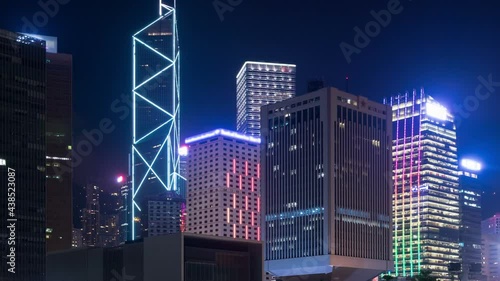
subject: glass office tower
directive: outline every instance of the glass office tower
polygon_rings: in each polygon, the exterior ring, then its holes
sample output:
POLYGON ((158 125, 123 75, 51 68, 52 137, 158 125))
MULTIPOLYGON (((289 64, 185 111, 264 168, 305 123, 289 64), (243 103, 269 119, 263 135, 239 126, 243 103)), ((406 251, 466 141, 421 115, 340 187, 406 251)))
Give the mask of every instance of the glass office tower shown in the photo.
POLYGON ((254 62, 246 61, 242 67, 236 77, 237 95, 237 131, 243 134, 256 137, 260 137, 260 108, 265 105, 269 104, 273 104, 295 96, 295 84, 296 66, 291 64, 259 62, 254 62))
POLYGON ((158 18, 133 35, 133 129, 131 189, 131 239, 139 238, 147 233, 144 229, 147 225, 147 217, 144 221, 144 216, 148 214, 148 198, 166 193, 166 197, 179 197, 178 182, 181 177, 179 166, 180 124, 179 120, 180 112, 179 50, 176 13, 175 4, 169 5, 160 2, 160 9, 158 18))
POLYGON ((0 280, 18 281, 45 281, 45 266, 46 244, 45 234, 46 226, 46 188, 45 184, 46 144, 46 122, 47 118, 46 101, 46 46, 45 41, 28 36, 6 31, 0 29, 0 176, 1 180, 0 205, 2 217, 0 221, 0 269, 0 280))
POLYGON ((432 270, 434 275, 443 280, 452 280, 448 268, 449 264, 459 262, 459 233, 460 223, 459 200, 459 179, 456 138, 456 127, 454 123, 454 118, 446 108, 431 97, 425 94, 423 90, 394 96, 385 102, 392 106, 393 112, 393 168, 394 172, 393 213, 394 233, 393 237, 395 270, 397 276, 414 276, 423 268, 432 270))

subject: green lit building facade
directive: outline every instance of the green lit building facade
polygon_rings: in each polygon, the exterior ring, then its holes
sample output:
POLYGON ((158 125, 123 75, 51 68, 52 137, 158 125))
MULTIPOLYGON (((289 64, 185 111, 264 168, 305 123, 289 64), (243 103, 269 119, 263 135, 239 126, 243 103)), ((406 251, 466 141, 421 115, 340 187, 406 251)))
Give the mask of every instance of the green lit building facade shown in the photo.
POLYGON ((430 269, 439 280, 453 280, 448 270, 450 263, 459 263, 459 239, 460 217, 459 194, 459 177, 456 138, 456 127, 454 123, 454 118, 446 108, 424 93, 423 88, 422 90, 395 96, 385 101, 392 106, 393 112, 393 196, 393 248, 395 268, 395 274, 400 277, 413 276, 418 274, 421 269, 430 269))

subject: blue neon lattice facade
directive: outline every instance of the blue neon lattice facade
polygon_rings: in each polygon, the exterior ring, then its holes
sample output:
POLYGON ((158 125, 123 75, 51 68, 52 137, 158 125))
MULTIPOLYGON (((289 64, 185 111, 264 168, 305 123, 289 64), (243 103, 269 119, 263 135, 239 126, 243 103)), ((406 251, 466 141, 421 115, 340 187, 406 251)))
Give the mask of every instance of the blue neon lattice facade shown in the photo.
POLYGON ((175 5, 169 6, 160 2, 159 17, 154 21, 133 35, 133 132, 132 157, 132 191, 131 238, 135 239, 142 236, 140 231, 147 227, 147 223, 141 220, 147 217, 148 199, 163 194, 168 197, 179 196, 178 187, 178 182, 182 180, 179 169, 180 160, 178 151, 180 142, 179 126, 180 102, 179 63, 179 50, 175 5))

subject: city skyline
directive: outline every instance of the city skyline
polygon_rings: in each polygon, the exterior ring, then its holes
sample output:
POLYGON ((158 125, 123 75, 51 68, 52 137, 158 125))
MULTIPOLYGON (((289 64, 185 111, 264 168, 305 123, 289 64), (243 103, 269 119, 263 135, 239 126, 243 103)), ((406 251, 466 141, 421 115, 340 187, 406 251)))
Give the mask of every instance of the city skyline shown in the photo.
MULTIPOLYGON (((495 63, 500 55, 495 50, 498 39, 483 40, 495 31, 491 16, 500 3, 488 2, 472 6, 462 2, 451 4, 401 1, 404 8, 401 14, 393 15, 391 23, 358 54, 351 55, 352 62, 348 64, 339 47, 340 42, 352 44, 355 33, 352 29, 357 26, 362 28, 373 19, 370 12, 386 9, 385 3, 313 3, 302 11, 287 9, 277 1, 266 3, 266 9, 260 9, 260 3, 247 1, 225 14, 222 22, 211 2, 190 5, 191 1, 178 1, 180 16, 180 41, 185 55, 181 72, 189 75, 190 80, 182 80, 184 97, 181 138, 218 127, 235 128, 235 97, 234 75, 246 60, 290 62, 297 65, 297 95, 304 94, 308 79, 324 78, 326 85, 344 89, 345 76, 349 75, 349 92, 366 96, 375 101, 380 101, 387 96, 422 86, 438 100, 451 109, 458 105, 462 106, 461 124, 457 131, 459 136, 464 134, 460 144, 463 153, 481 160, 484 164, 484 179, 487 190, 500 191, 494 183, 498 181, 496 173, 499 169, 494 160, 500 156, 495 147, 495 140, 500 138, 500 132, 494 129, 494 122, 480 122, 495 116, 490 116, 500 98, 492 94, 487 101, 479 100, 477 107, 474 101, 476 87, 482 86, 481 93, 497 90, 496 81, 500 81, 500 71, 495 63), (304 41, 291 40, 291 30, 310 31, 304 41), (220 104, 220 116, 209 114, 210 109, 215 107, 214 102, 223 99, 234 99, 226 104, 220 104), (262 16, 256 23, 259 28, 244 28, 250 17, 257 14, 262 16), (241 30, 246 30, 247 37, 238 37, 237 49, 231 43, 241 30), (266 48, 251 48, 257 39, 269 43, 266 48), (426 14, 426 21, 416 25, 411 24, 422 14, 426 14), (470 23, 466 41, 459 31, 470 23), (299 23, 293 20, 300 15, 309 20, 299 23), (329 17, 337 19, 330 23, 321 19, 329 17), (271 21, 274 12, 281 21, 271 21), (489 80, 494 81, 493 86, 483 86, 489 80), (290 28, 277 29, 282 23, 290 28), (481 139, 481 146, 476 145, 476 139, 481 139), (427 52, 425 48, 433 48, 433 52, 427 52), (205 44, 206 48, 199 48, 200 44, 205 44), (190 83, 193 77, 198 83, 190 83), (473 17, 478 24, 472 24, 473 17), (216 66, 217 71, 209 71, 216 66)), ((37 28, 38 33, 60 37, 59 50, 72 53, 76 56, 90 58, 75 61, 75 84, 74 117, 75 143, 85 138, 81 131, 96 129, 103 118, 111 118, 116 129, 103 137, 102 144, 93 148, 93 153, 82 159, 75 171, 75 181, 80 185, 85 183, 85 174, 91 173, 103 178, 126 172, 127 152, 129 148, 122 140, 130 138, 131 112, 125 109, 130 100, 131 58, 132 46, 129 35, 157 14, 157 1, 133 2, 126 4, 130 9, 114 9, 108 3, 92 2, 81 3, 72 1, 59 7, 59 13, 44 26, 37 28), (108 25, 107 11, 111 11, 122 18, 130 18, 125 24, 117 27, 116 32, 106 33, 100 28, 108 25), (77 13, 85 13, 95 19, 81 27, 75 23, 72 32, 64 30, 61 24, 75 22, 77 13), (78 38, 98 38, 102 43, 98 49, 91 39, 82 45, 78 38), (97 169, 98 160, 104 161, 106 169, 97 169), (96 91, 101 94, 91 94, 94 99, 88 99, 87 94, 96 91), (118 49, 108 47, 117 44, 124 47, 118 49), (112 106, 124 110, 113 113, 112 106), (86 110, 93 107, 92 115, 86 110), (89 77, 86 72, 97 74, 89 77), (105 155, 103 160, 97 155, 105 155)), ((0 25, 13 31, 22 31, 24 16, 28 19, 41 8, 34 2, 25 6, 11 1, 6 4, 6 16, 0 19, 0 25)), ((495 211, 491 202, 486 198, 485 216, 492 215, 495 211)))
MULTIPOLYGON (((500 184, 499 115, 495 114, 500 103, 500 39, 498 35, 500 2, 491 1, 450 3, 404 0, 358 3, 321 1, 305 4, 297 0, 268 2, 217 0, 194 4, 193 0, 153 0, 142 3, 127 0, 123 5, 65 0, 39 0, 32 6, 10 1, 2 6, 7 15, 0 17, 0 115, 4 116, 0 144, 0 170, 6 172, 10 191, 0 196, 7 215, 1 235, 5 238, 3 261, 21 273, 14 277, 41 280, 54 272, 55 260, 74 253, 85 256, 92 252, 108 256, 95 269, 118 278, 110 268, 131 263, 136 275, 164 276, 162 262, 145 253, 165 255, 159 248, 175 246, 175 259, 200 255, 180 266, 180 280, 236 275, 235 268, 249 261, 259 263, 249 280, 265 273, 265 279, 322 281, 326 279, 350 281, 392 279, 419 279, 429 273, 440 281, 497 281, 500 275, 500 184), (208 258, 213 249, 224 257, 208 258), (229 254, 233 246, 243 251, 229 254)), ((69 259, 67 269, 79 265, 69 259)))

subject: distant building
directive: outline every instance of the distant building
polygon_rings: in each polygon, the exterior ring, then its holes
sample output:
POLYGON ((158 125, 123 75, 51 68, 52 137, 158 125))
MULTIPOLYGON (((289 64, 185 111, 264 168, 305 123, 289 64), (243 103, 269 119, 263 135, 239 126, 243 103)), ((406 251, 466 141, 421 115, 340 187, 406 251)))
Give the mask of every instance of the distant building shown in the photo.
POLYGON ((101 218, 100 207, 100 188, 95 185, 91 184, 86 184, 86 207, 83 211, 83 242, 84 246, 93 247, 98 246, 98 239, 100 227, 101 218))
POLYGON ((172 197, 170 193, 148 198, 147 229, 148 236, 156 236, 182 232, 181 231, 181 222, 183 211, 185 208, 185 199, 180 197, 172 197))
POLYGON ((481 274, 482 261, 481 218, 481 194, 483 189, 478 179, 478 174, 481 168, 479 163, 468 159, 462 159, 460 167, 460 246, 460 252, 461 268, 463 273, 461 280, 468 281, 482 281, 486 280, 484 275, 481 274))
POLYGON ((0 30, 0 165, 1 183, 0 204, 2 217, 0 221, 0 242, 1 262, 0 280, 19 281, 45 281, 46 237, 51 234, 46 232, 46 156, 47 151, 46 134, 47 108, 47 81, 46 42, 26 35, 0 30), (9 239, 14 235, 16 239, 9 239))
POLYGON ((47 281, 73 280, 84 281, 130 280, 153 281, 163 280, 174 281, 263 281, 262 242, 184 233, 173 234, 146 238, 123 245, 119 247, 109 248, 78 249, 48 254, 47 260, 47 281))
POLYGON ((77 228, 73 228, 72 233, 72 248, 79 248, 83 247, 83 242, 82 229, 77 228))
POLYGON ((260 108, 265 105, 282 101, 295 96, 296 86, 296 66, 292 64, 273 63, 263 62, 256 62, 246 61, 236 76, 237 114, 236 118, 237 124, 237 131, 243 134, 256 137, 260 137, 260 108))
POLYGON ((385 102, 392 107, 393 130, 393 144, 392 148, 394 177, 393 205, 393 216, 394 230, 393 235, 395 276, 405 277, 417 275, 421 269, 430 269, 439 280, 445 281, 456 279, 449 271, 449 265, 460 263, 460 248, 459 244, 460 226, 460 202, 456 128, 454 117, 447 108, 428 95, 422 90, 393 96, 385 102))
POLYGON ((391 107, 332 88, 323 89, 267 106, 262 107, 261 181, 262 199, 263 239, 265 243, 266 271, 282 280, 334 280, 355 281, 368 280, 385 271, 393 269, 392 254, 391 193, 392 187, 391 174, 391 107))
POLYGON ((500 213, 499 213, 488 219, 482 221, 482 229, 483 251, 483 274, 487 277, 486 281, 500 281, 500 213))
POLYGON ((187 232, 255 240, 260 240, 260 199, 260 139, 248 136, 224 129, 218 129, 203 134, 187 138, 186 142, 190 147, 190 152, 188 158, 188 166, 187 225, 187 232))
POLYGON ((120 205, 118 208, 120 227, 120 243, 122 244, 127 241, 131 241, 131 230, 130 228, 131 212, 130 208, 131 200, 130 188, 131 186, 129 181, 128 181, 120 187, 120 205))
POLYGON ((98 241, 98 247, 112 247, 120 245, 120 229, 119 218, 118 214, 108 214, 106 215, 101 215, 101 221, 99 230, 98 241))

